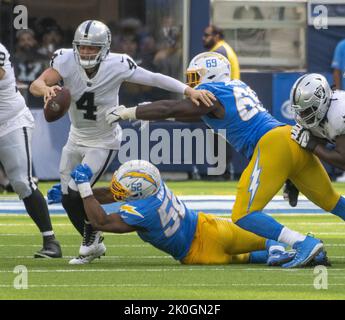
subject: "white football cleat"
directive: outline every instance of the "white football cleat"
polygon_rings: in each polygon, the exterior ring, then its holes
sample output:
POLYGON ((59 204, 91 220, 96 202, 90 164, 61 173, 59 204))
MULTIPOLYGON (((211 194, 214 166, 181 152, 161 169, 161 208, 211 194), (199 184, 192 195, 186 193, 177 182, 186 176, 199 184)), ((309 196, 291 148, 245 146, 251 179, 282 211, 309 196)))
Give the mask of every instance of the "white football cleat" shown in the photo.
POLYGON ((88 255, 79 255, 78 257, 74 258, 69 261, 69 264, 74 265, 78 265, 87 264, 91 263, 94 260, 98 258, 101 258, 101 256, 104 256, 106 251, 106 247, 103 242, 101 242, 96 245, 93 246, 93 253, 88 255))
POLYGON ((99 245, 101 244, 105 247, 103 243, 104 238, 102 236, 102 232, 98 231, 92 231, 92 232, 89 238, 85 242, 85 238, 84 236, 83 242, 80 247, 79 251, 79 255, 85 256, 92 255, 96 253, 97 253, 99 245))

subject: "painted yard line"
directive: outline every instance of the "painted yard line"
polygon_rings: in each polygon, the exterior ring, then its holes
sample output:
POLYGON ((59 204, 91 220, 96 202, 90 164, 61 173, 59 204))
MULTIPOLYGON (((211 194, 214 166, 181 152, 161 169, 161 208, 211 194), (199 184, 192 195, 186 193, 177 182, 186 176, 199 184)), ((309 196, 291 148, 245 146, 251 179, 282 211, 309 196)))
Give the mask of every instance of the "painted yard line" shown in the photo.
MULTIPOLYGON (((38 232, 34 234, 28 233, 0 233, 0 236, 38 236, 39 234, 38 232)), ((133 232, 132 233, 120 234, 108 233, 107 232, 106 237, 111 236, 111 237, 116 236, 122 236, 120 237, 127 236, 136 236, 137 238, 137 234, 133 232)), ((81 237, 77 232, 75 233, 60 233, 59 232, 58 237, 65 236, 76 236, 81 237)))
MULTIPOLYGON (((128 255, 130 256, 122 255, 116 255, 114 256, 102 256, 102 260, 121 259, 172 259, 173 261, 173 257, 171 256, 164 256, 166 255, 159 256, 134 256, 128 255)), ((1 256, 0 254, 0 258, 5 259, 33 259, 33 256, 1 256)), ((65 256, 67 255, 63 256, 63 259, 71 259, 76 257, 75 255, 71 256, 65 256)))
MULTIPOLYGON (((90 272, 144 272, 170 272, 193 271, 191 272, 200 271, 222 271, 241 272, 245 271, 252 272, 278 272, 298 274, 306 276, 313 275, 313 268, 303 269, 291 269, 273 268, 275 267, 259 269, 261 268, 241 268, 221 267, 208 266, 206 267, 186 267, 182 266, 177 267, 153 268, 138 268, 134 269, 128 268, 121 268, 99 269, 34 269, 28 269, 28 273, 67 273, 90 272)), ((344 272, 344 268, 330 268, 330 271, 339 271, 344 272)), ((0 273, 13 273, 13 269, 9 270, 0 270, 0 273)))
MULTIPOLYGON (((194 283, 189 284, 183 283, 181 284, 164 284, 164 287, 201 287, 256 287, 258 286, 263 287, 310 287, 315 289, 312 283, 304 284, 306 283, 288 283, 290 284, 282 283, 272 283, 274 284, 266 283, 252 283, 248 284, 240 283, 225 283, 221 284, 217 283, 216 284, 194 283)), ((122 287, 134 287, 132 288, 144 287, 161 288, 163 284, 149 284, 143 283, 145 284, 77 284, 52 284, 46 285, 42 284, 34 285, 30 284, 27 288, 49 288, 53 287, 74 288, 87 288, 89 287, 104 288, 115 287, 113 288, 122 287)), ((345 286, 345 283, 335 283, 337 284, 328 283, 328 287, 337 286, 345 286)), ((13 288, 13 285, 0 285, 0 287, 5 288, 13 288)))
MULTIPOLYGON (((120 247, 129 248, 134 248, 151 247, 152 249, 152 246, 148 244, 137 244, 139 245, 132 244, 134 245, 128 244, 117 244, 111 245, 113 244, 107 244, 106 247, 109 248, 122 248, 120 247)), ((0 247, 37 247, 40 245, 28 244, 10 244, 6 245, 4 244, 0 244, 0 247)), ((79 248, 78 245, 67 245, 61 244, 62 248, 79 248)))
MULTIPOLYGON (((311 226, 336 226, 345 228, 345 224, 334 222, 300 222, 302 223, 296 222, 290 222, 287 224, 291 225, 295 225, 299 226, 304 225, 311 226)), ((16 226, 25 227, 36 227, 36 224, 23 222, 24 223, 0 223, 0 227, 18 227, 16 226)), ((74 226, 70 223, 54 223, 54 227, 72 227, 74 226)))
MULTIPOLYGON (((275 213, 269 215, 280 217, 306 217, 306 213, 292 213, 284 214, 286 213, 274 214, 275 213)), ((30 219, 29 215, 27 214, 8 213, 1 213, 0 215, 0 219, 3 217, 19 217, 23 218, 26 217, 30 219)), ((309 212, 308 217, 330 217, 330 216, 334 217, 334 215, 330 213, 310 213, 309 212)), ((52 220, 57 219, 64 218, 68 217, 66 213, 52 216, 52 220)), ((222 216, 227 217, 230 215, 226 214, 221 214, 218 216, 222 216)))
MULTIPOLYGON (((121 256, 106 256, 102 257, 102 261, 104 261, 115 260, 115 261, 123 259, 133 260, 137 259, 142 260, 148 259, 153 260, 157 260, 161 259, 162 260, 169 259, 173 261, 175 261, 173 257, 171 256, 137 256, 127 255, 123 255, 121 256)), ((34 256, 1 256, 0 254, 0 258, 8 260, 13 259, 27 259, 32 260, 34 256)), ((343 256, 329 256, 330 261, 335 260, 344 260, 345 263, 345 257, 343 256)), ((66 256, 66 255, 61 259, 72 259, 76 257, 76 255, 70 256, 66 256)))
MULTIPOLYGON (((19 227, 17 226, 24 227, 37 227, 36 224, 32 223, 28 223, 25 222, 21 223, 0 223, 0 227, 19 227)), ((54 227, 58 227, 56 226, 63 227, 72 227, 74 226, 70 223, 54 223, 54 227)))

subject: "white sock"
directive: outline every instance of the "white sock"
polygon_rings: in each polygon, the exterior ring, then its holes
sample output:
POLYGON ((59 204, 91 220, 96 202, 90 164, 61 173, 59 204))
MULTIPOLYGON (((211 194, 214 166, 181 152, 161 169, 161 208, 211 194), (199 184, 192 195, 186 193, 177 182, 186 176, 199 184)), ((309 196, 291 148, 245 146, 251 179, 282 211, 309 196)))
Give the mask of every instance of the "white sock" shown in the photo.
POLYGON ((42 236, 45 237, 46 236, 50 236, 54 235, 54 232, 52 231, 45 231, 47 232, 42 232, 42 236))
POLYGON ((278 238, 278 241, 281 242, 285 243, 291 246, 293 246, 296 242, 305 240, 306 236, 299 233, 295 231, 293 231, 286 227, 284 227, 281 232, 278 238))

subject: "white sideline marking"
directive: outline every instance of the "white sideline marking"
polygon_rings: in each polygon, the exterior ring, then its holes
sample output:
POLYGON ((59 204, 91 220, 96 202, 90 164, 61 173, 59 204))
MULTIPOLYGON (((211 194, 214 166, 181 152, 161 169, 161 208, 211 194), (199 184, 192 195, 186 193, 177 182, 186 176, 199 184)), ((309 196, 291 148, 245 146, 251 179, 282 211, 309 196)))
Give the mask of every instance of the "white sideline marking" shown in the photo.
MULTIPOLYGON (((188 284, 182 283, 184 284, 164 284, 164 287, 228 287, 230 286, 235 287, 239 286, 244 287, 262 286, 263 287, 297 287, 301 286, 314 288, 313 283, 304 284, 306 283, 297 284, 299 283, 279 284, 275 283, 271 284, 267 283, 243 284, 243 283, 211 284, 196 283, 188 284)), ((142 287, 161 287, 161 284, 147 284, 142 284, 78 284, 80 285, 74 284, 54 284, 44 285, 42 284, 38 285, 34 285, 30 284, 29 287, 32 288, 63 287, 66 288, 97 287, 101 288, 106 287, 131 287, 135 288, 142 287)), ((336 284, 328 284, 328 286, 345 286, 345 283, 338 283, 336 284)), ((0 285, 0 287, 5 288, 13 288, 13 285, 0 285)))

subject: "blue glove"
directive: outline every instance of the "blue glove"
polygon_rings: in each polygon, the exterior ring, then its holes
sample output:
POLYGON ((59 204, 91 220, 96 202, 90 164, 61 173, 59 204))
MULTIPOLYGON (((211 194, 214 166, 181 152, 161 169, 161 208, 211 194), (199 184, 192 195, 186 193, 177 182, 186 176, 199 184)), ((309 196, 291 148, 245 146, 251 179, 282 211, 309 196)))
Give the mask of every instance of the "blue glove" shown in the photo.
POLYGON ((60 203, 62 201, 62 197, 61 184, 54 184, 52 188, 48 190, 47 195, 48 200, 48 204, 60 203))
POLYGON ((91 168, 86 164, 80 164, 72 171, 71 176, 74 180, 76 184, 81 184, 86 182, 90 182, 91 179, 93 175, 91 168))

